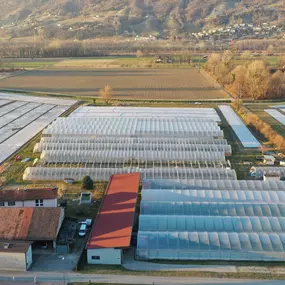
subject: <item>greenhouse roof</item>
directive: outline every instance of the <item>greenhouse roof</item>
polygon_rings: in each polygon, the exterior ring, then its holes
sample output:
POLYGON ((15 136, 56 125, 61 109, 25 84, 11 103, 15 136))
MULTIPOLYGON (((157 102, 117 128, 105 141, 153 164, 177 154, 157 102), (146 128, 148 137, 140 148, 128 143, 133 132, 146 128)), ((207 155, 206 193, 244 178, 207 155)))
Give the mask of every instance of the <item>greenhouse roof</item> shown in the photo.
POLYGON ((260 143, 258 141, 249 130, 239 117, 230 106, 225 105, 221 105, 220 107, 219 105, 220 112, 221 111, 229 124, 241 142, 244 147, 249 148, 256 148, 260 147, 260 143))
POLYGON ((185 215, 218 216, 248 216, 271 217, 285 217, 285 204, 265 203, 250 203, 246 202, 242 203, 238 202, 184 202, 178 202, 146 201, 142 201, 140 208, 140 215, 185 215))
POLYGON ((192 180, 188 180, 187 183, 181 183, 174 181, 169 180, 153 179, 143 179, 143 189, 157 189, 157 190, 161 189, 165 190, 169 189, 178 190, 188 189, 189 190, 194 189, 207 190, 259 190, 263 191, 264 190, 285 191, 285 181, 271 181, 249 180, 205 180, 198 179, 192 180))
POLYGON ((166 201, 205 202, 240 202, 277 203, 285 203, 285 191, 245 191, 237 190, 233 191, 219 190, 142 190, 142 201, 166 201))
POLYGON ((81 106, 73 112, 70 116, 73 117, 96 117, 101 116, 108 117, 112 116, 117 117, 171 117, 176 116, 181 117, 185 116, 190 117, 197 117, 202 119, 206 118, 217 121, 221 121, 215 109, 211 108, 158 108, 134 107, 131 108, 127 107, 97 107, 81 106))
POLYGON ((264 232, 268 233, 273 232, 278 233, 285 232, 285 217, 255 217, 253 216, 249 217, 245 216, 241 217, 237 216, 225 216, 221 217, 217 216, 189 216, 179 215, 177 216, 173 215, 169 216, 165 215, 140 215, 139 220, 139 231, 181 231, 196 232, 194 231, 203 232, 245 232, 249 233, 254 232, 264 232))

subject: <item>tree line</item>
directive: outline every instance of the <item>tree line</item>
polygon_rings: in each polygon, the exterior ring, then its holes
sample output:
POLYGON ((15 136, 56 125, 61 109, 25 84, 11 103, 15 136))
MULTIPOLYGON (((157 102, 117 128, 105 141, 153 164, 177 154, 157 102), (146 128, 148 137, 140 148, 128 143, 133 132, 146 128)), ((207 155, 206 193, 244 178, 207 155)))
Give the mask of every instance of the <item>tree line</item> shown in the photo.
POLYGON ((235 100, 237 101, 233 102, 232 106, 235 110, 243 119, 246 124, 251 126, 253 127, 265 137, 270 144, 275 145, 275 147, 279 150, 283 152, 285 151, 285 141, 284 137, 280 135, 272 129, 272 127, 261 119, 255 114, 251 113, 246 109, 242 106, 242 101, 240 100, 235 100))
POLYGON ((278 66, 274 72, 272 73, 267 63, 263 59, 257 60, 250 60, 250 53, 246 51, 241 55, 242 63, 236 65, 234 53, 230 51, 226 51, 222 54, 215 53, 211 54, 205 67, 206 71, 208 72, 234 96, 237 98, 262 99, 281 98, 285 96, 285 56, 279 58, 278 62, 278 66))

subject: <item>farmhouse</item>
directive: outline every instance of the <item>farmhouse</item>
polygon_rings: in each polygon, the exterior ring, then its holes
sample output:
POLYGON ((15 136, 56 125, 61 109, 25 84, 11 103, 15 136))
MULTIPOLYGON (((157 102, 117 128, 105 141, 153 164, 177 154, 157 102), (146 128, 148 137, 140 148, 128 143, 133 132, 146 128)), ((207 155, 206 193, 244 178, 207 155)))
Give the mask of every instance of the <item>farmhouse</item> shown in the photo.
POLYGON ((33 260, 32 257, 32 242, 22 241, 5 241, 1 240, 0 243, 0 270, 5 270, 26 271, 31 265, 33 260))
POLYGON ((28 189, 24 189, 10 190, 0 191, 0 207, 57 207, 58 189, 56 188, 48 188, 32 189, 28 189))
POLYGON ((58 233, 63 221, 64 217, 64 211, 61 207, 55 208, 0 208, 0 240, 14 241, 16 240, 33 242, 33 247, 40 247, 44 242, 49 248, 55 247, 58 233))
POLYGON ((140 173, 133 173, 131 174, 117 174, 112 176, 109 182, 101 208, 93 225, 87 245, 87 258, 88 264, 106 264, 117 265, 122 263, 122 258, 123 250, 130 247, 132 231, 134 222, 135 212, 139 186, 140 180, 140 173))

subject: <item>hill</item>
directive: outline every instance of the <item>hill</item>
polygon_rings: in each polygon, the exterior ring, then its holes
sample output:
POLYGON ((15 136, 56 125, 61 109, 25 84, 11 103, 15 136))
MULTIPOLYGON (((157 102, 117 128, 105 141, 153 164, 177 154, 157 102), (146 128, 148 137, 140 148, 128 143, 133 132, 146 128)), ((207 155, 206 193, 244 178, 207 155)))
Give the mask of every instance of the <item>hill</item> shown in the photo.
POLYGON ((65 39, 76 38, 80 40, 102 36, 147 34, 151 33, 162 36, 192 33, 204 28, 220 27, 236 23, 248 23, 259 24, 265 22, 275 24, 284 22, 285 16, 284 0, 8 0, 0 0, 0 36, 21 37, 40 35, 44 38, 56 38, 65 39))

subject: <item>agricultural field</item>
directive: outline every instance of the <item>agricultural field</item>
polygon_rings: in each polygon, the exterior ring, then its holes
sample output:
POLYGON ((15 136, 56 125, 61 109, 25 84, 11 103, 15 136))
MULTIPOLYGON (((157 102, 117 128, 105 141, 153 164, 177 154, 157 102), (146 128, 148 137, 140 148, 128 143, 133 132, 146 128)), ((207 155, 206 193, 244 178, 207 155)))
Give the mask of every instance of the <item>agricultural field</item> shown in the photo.
MULTIPOLYGON (((94 68, 87 65, 92 63, 85 60, 74 60, 80 63, 77 68, 73 60, 56 63, 52 67, 34 70, 22 73, 18 75, 0 80, 0 88, 24 90, 35 92, 41 92, 63 94, 69 94, 79 96, 98 96, 98 91, 106 85, 110 85, 114 90, 114 98, 121 99, 129 99, 180 100, 206 100, 227 99, 226 95, 221 91, 217 90, 210 81, 209 81, 195 68, 141 68, 94 68)), ((101 63, 105 60, 101 60, 101 63)))

